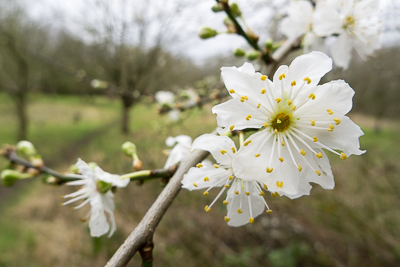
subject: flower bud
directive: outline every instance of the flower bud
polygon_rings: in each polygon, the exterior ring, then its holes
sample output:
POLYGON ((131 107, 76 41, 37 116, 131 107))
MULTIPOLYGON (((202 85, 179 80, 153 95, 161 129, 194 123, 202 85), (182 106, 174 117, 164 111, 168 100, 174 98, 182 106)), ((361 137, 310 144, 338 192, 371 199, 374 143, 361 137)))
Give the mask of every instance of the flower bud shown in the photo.
POLYGON ((246 55, 246 53, 243 49, 237 48, 234 52, 234 56, 238 57, 242 57, 246 55))
POLYGON ((29 157, 32 156, 36 155, 37 153, 35 148, 31 142, 24 140, 19 142, 18 142, 16 147, 18 152, 24 155, 29 157))
POLYGON ((231 11, 233 16, 236 17, 240 17, 241 15, 241 11, 238 5, 236 4, 238 3, 232 3, 230 6, 231 11))
POLYGON ((137 158, 133 160, 133 166, 134 170, 138 171, 142 169, 143 163, 139 158, 137 158))
POLYGON ((236 33, 237 31, 236 27, 232 20, 228 17, 227 16, 224 20, 224 24, 227 28, 227 33, 236 33))
POLYGON ((250 52, 248 52, 246 56, 247 56, 248 60, 252 60, 251 61, 259 58, 260 55, 258 51, 254 50, 250 52))
POLYGON ((32 177, 32 174, 25 174, 15 170, 7 169, 5 170, 3 170, 0 174, 0 178, 3 185, 8 186, 12 186, 15 182, 16 181, 20 179, 23 179, 32 177))
POLYGON ((265 45, 265 49, 266 47, 267 51, 271 51, 273 49, 274 43, 272 39, 268 39, 267 41, 266 39, 265 45))
POLYGON ((137 152, 135 144, 134 144, 131 142, 128 141, 124 143, 121 147, 122 151, 128 156, 133 157, 137 152))
POLYGON ((217 4, 212 7, 212 11, 216 13, 219 12, 220 12, 224 10, 223 5, 220 3, 217 4))
POLYGON ((198 33, 199 37, 202 39, 207 39, 215 36, 219 33, 217 31, 211 28, 207 27, 203 27, 198 33))

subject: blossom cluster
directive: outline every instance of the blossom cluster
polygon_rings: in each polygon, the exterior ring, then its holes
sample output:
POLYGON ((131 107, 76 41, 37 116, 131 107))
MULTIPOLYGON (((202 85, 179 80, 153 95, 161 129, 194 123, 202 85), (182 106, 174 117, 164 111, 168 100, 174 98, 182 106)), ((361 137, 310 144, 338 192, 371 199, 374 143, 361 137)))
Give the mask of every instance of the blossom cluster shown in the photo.
POLYGON ((315 8, 311 1, 303 0, 292 0, 288 7, 288 16, 281 22, 281 30, 289 39, 298 38, 304 35, 303 44, 306 51, 310 51, 314 50, 325 51, 325 42, 329 48, 329 52, 337 66, 347 69, 351 58, 351 54, 353 49, 357 52, 360 57, 365 60, 367 56, 371 54, 380 47, 379 35, 380 23, 378 18, 379 4, 379 0, 322 0, 316 1, 315 8))
POLYGON ((183 187, 190 190, 207 189, 203 192, 206 196, 213 187, 223 187, 213 202, 205 207, 206 212, 210 210, 219 197, 227 190, 227 196, 222 203, 227 205, 228 213, 225 219, 230 226, 239 226, 249 222, 253 223, 255 217, 265 210, 272 212, 264 198, 265 191, 269 191, 274 198, 283 195, 293 199, 309 194, 312 187, 309 183, 316 183, 327 189, 334 189, 334 181, 329 161, 324 151, 329 151, 344 159, 353 154, 359 155, 363 153, 359 148, 359 138, 364 132, 346 116, 352 106, 353 89, 341 79, 318 85, 321 78, 332 69, 332 59, 321 52, 312 52, 298 57, 288 66, 280 66, 271 81, 268 77, 256 72, 252 64, 246 62, 241 68, 225 67, 221 69, 224 82, 232 99, 213 107, 212 111, 217 115, 218 131, 222 136, 206 134, 199 137, 192 143, 192 149, 208 150, 217 162, 213 165, 204 165, 200 163, 185 175, 182 182, 183 187), (223 134, 232 131, 244 131, 257 130, 241 143, 238 149, 232 140, 223 134))

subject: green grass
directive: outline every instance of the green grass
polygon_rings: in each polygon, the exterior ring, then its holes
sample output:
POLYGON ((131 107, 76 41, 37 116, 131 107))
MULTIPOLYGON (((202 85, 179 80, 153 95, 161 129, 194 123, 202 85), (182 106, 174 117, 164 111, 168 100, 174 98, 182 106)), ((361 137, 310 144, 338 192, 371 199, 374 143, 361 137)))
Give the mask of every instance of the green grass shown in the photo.
MULTIPOLYGON (((391 122, 384 124, 379 134, 373 130, 370 118, 355 116, 356 120, 363 128, 365 135, 361 139, 361 147, 368 152, 361 156, 351 156, 345 161, 330 157, 337 187, 333 190, 325 190, 315 185, 310 196, 294 199, 265 197, 275 213, 261 215, 253 225, 237 228, 227 227, 223 219, 226 212, 224 205, 216 205, 211 212, 205 213, 202 208, 212 201, 218 190, 212 190, 209 196, 203 196, 201 192, 182 191, 174 202, 156 231, 155 240, 155 266, 286 266, 395 266, 400 260, 400 216, 396 205, 400 199, 400 183, 398 176, 400 169, 400 153, 397 140, 400 135, 400 122, 391 122)), ((102 98, 89 101, 74 97, 33 96, 31 106, 31 139, 56 169, 63 170, 79 157, 85 160, 98 162, 104 170, 114 173, 131 172, 131 160, 120 152, 120 144, 129 140, 136 144, 145 168, 162 167, 166 159, 162 152, 166 137, 187 134, 194 138, 203 133, 214 129, 216 122, 208 106, 203 110, 193 110, 182 123, 171 125, 166 122, 166 117, 158 116, 155 106, 139 105, 133 108, 131 122, 132 132, 128 135, 121 135, 118 124, 105 128, 108 123, 119 122, 119 103, 102 98), (75 113, 80 113, 80 120, 74 122, 73 118, 75 113)), ((76 188, 45 186, 38 180, 18 190, 4 201, 1 207, 0 228, 0 266, 100 266, 104 264, 141 219, 162 189, 155 180, 140 186, 131 183, 127 188, 119 190, 115 196, 118 231, 112 238, 90 239, 86 224, 78 223, 86 214, 87 210, 72 211, 66 207, 59 207, 61 195, 73 192, 76 188)), ((0 97, 1 122, 11 126, 0 139, 12 141, 14 120, 7 103, 0 97)), ((140 265, 136 255, 131 266, 140 265)))

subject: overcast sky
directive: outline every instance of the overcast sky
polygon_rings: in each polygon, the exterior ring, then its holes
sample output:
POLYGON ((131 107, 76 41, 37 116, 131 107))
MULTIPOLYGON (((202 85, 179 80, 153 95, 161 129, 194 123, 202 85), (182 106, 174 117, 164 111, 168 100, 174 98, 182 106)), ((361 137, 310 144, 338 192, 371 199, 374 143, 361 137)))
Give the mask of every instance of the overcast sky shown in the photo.
MULTIPOLYGON (((214 38, 206 40, 201 40, 197 35, 198 30, 203 26, 208 26, 221 31, 226 30, 222 22, 225 15, 222 13, 213 13, 210 8, 215 4, 215 0, 206 0, 198 1, 188 0, 188 3, 196 3, 184 9, 177 17, 176 22, 169 27, 171 32, 180 34, 168 42, 168 47, 172 52, 182 54, 198 61, 203 61, 208 57, 220 54, 228 54, 238 47, 247 47, 244 40, 235 35, 222 34, 214 38)), ((45 24, 50 25, 55 28, 61 28, 66 27, 68 31, 85 39, 86 33, 82 26, 86 22, 92 20, 95 24, 100 15, 96 10, 95 3, 99 0, 70 0, 66 1, 54 0, 22 0, 27 9, 31 15, 45 24)), ((256 32, 260 34, 260 39, 263 43, 269 36, 267 34, 267 24, 273 16, 279 16, 283 14, 283 11, 277 13, 270 7, 272 2, 275 6, 281 6, 285 0, 238 0, 239 5, 242 9, 245 18, 249 26, 256 32)), ((400 0, 381 0, 382 18, 383 25, 382 42, 389 45, 400 44, 400 0)), ((125 4, 126 8, 122 9, 115 4, 115 12, 121 12, 121 16, 130 16, 129 11, 136 9, 127 5, 131 1, 125 0, 125 4)), ((153 0, 160 5, 167 5, 166 3, 173 5, 177 1, 153 0)), ((134 1, 144 5, 147 1, 134 1)), ((110 3, 124 2, 124 0, 119 0, 110 3)), ((162 8, 168 9, 170 7, 166 6, 162 8)), ((185 2, 184 0, 178 2, 185 2)))

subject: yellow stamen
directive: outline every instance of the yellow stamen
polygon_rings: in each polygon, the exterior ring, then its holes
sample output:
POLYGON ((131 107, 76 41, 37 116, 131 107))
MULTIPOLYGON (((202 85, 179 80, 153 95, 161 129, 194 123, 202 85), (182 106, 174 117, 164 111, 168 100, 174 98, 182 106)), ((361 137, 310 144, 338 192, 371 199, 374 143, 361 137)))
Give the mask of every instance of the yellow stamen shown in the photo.
POLYGON ((262 191, 260 191, 259 195, 261 196, 265 196, 265 193, 262 191))
POLYGON ((235 93, 235 90, 234 89, 230 89, 229 91, 231 94, 235 93))
POLYGON ((346 154, 342 152, 340 158, 341 159, 345 160, 346 158, 347 160, 347 155, 346 154))
POLYGON ((272 213, 272 210, 266 210, 267 213, 272 213))
POLYGON ((204 166, 200 163, 199 163, 195 166, 198 168, 200 168, 204 166))
POLYGON ((204 179, 204 183, 205 182, 209 181, 209 177, 205 177, 204 179))
POLYGON ((278 134, 278 130, 276 129, 274 129, 274 133, 277 135, 278 134))
POLYGON ((279 119, 277 119, 277 123, 280 124, 282 121, 279 119))
POLYGON ((302 171, 302 167, 299 163, 298 165, 298 169, 300 173, 302 171))
POLYGON ((285 146, 285 144, 284 140, 281 140, 281 145, 284 146, 285 146))
POLYGON ((259 157, 260 155, 261 154, 256 154, 255 157, 259 157))
POLYGON ((276 183, 277 187, 278 187, 282 188, 283 186, 283 182, 281 181, 279 182, 278 180, 276 183))
POLYGON ((336 123, 336 125, 339 125, 341 122, 339 118, 335 118, 333 119, 336 123))
POLYGON ((270 196, 274 197, 278 197, 279 196, 278 192, 274 192, 270 194, 272 195, 270 196))
POLYGON ((329 128, 328 127, 327 131, 332 132, 333 132, 333 129, 329 128))
POLYGON ((254 223, 254 218, 249 218, 249 223, 252 223, 250 224, 254 223))
POLYGON ((229 219, 226 215, 224 218, 225 222, 229 222, 230 221, 230 217, 229 219))
POLYGON ((268 77, 269 76, 263 75, 261 77, 262 82, 263 81, 265 81, 268 77))
POLYGON ((279 102, 280 104, 281 100, 280 98, 276 98, 275 100, 278 104, 279 102))
POLYGON ((223 202, 224 205, 227 205, 229 202, 225 200, 223 202))
POLYGON ((231 149, 234 154, 236 151, 235 147, 232 147, 231 149))
POLYGON ((246 96, 243 97, 247 100, 248 100, 248 97, 246 96))
POLYGON ((199 187, 198 186, 194 181, 193 184, 195 187, 199 187))
POLYGON ((240 100, 242 103, 245 101, 245 98, 242 96, 241 95, 240 100))
POLYGON ((321 152, 317 153, 316 154, 317 158, 322 158, 323 156, 321 152))
POLYGON ((294 111, 296 110, 296 106, 294 105, 290 108, 294 111))
POLYGON ((273 168, 267 167, 266 170, 267 173, 271 173, 273 170, 273 168))
POLYGON ((222 153, 220 154, 224 154, 228 152, 227 151, 222 149, 220 152, 222 153))
POLYGON ((312 93, 307 97, 310 98, 313 100, 315 100, 315 95, 312 93))
POLYGON ((230 128, 230 132, 231 131, 233 130, 235 126, 233 124, 230 128))
POLYGON ((314 135, 313 140, 313 142, 318 142, 317 136, 316 138, 314 135))
POLYGON ((321 172, 319 170, 315 170, 316 174, 319 176, 321 176, 321 172))
POLYGON ((261 105, 261 104, 260 102, 257 106, 258 109, 261 105))
POLYGON ((268 188, 266 184, 263 184, 264 189, 268 190, 268 188))
POLYGON ((312 127, 313 126, 315 126, 315 120, 314 119, 310 119, 312 127))
POLYGON ((243 212, 241 208, 240 208, 236 211, 240 214, 243 212))
POLYGON ((291 84, 291 86, 295 86, 296 85, 296 81, 293 81, 291 84))
POLYGON ((206 191, 202 193, 204 194, 202 195, 208 195, 210 193, 206 191))
POLYGON ((252 116, 251 115, 247 115, 246 118, 247 121, 249 121, 249 120, 252 116))
POLYGON ((213 166, 218 169, 220 167, 216 164, 213 165, 213 166))
POLYGON ((246 146, 251 143, 251 140, 247 141, 244 143, 244 146, 246 146))
POLYGON ((268 127, 268 124, 266 123, 262 124, 265 126, 263 127, 268 127))
POLYGON ((266 90, 267 89, 263 88, 262 89, 260 92, 261 94, 265 94, 266 90))
POLYGON ((248 197, 250 194, 250 192, 246 191, 245 193, 248 197))
POLYGON ((234 192, 237 196, 239 193, 239 191, 234 191, 234 192))
POLYGON ((289 106, 292 105, 292 101, 291 100, 287 100, 287 103, 289 106))
POLYGON ((283 157, 279 157, 279 159, 282 163, 284 160, 284 158, 283 157))
POLYGON ((331 115, 333 114, 333 111, 329 109, 327 109, 328 114, 331 115))
POLYGON ((306 155, 306 151, 305 151, 302 149, 300 149, 300 155, 301 153, 304 157, 306 155))
POLYGON ((209 212, 211 208, 207 205, 205 207, 205 211, 208 212, 209 212))
POLYGON ((228 184, 223 185, 227 188, 229 188, 231 186, 228 184))
POLYGON ((302 80, 307 81, 308 85, 309 84, 311 83, 311 79, 308 77, 307 77, 302 80))
POLYGON ((329 124, 329 128, 333 130, 334 128, 335 127, 331 124, 329 124))
POLYGON ((229 176, 229 180, 232 180, 233 178, 233 176, 229 176))

